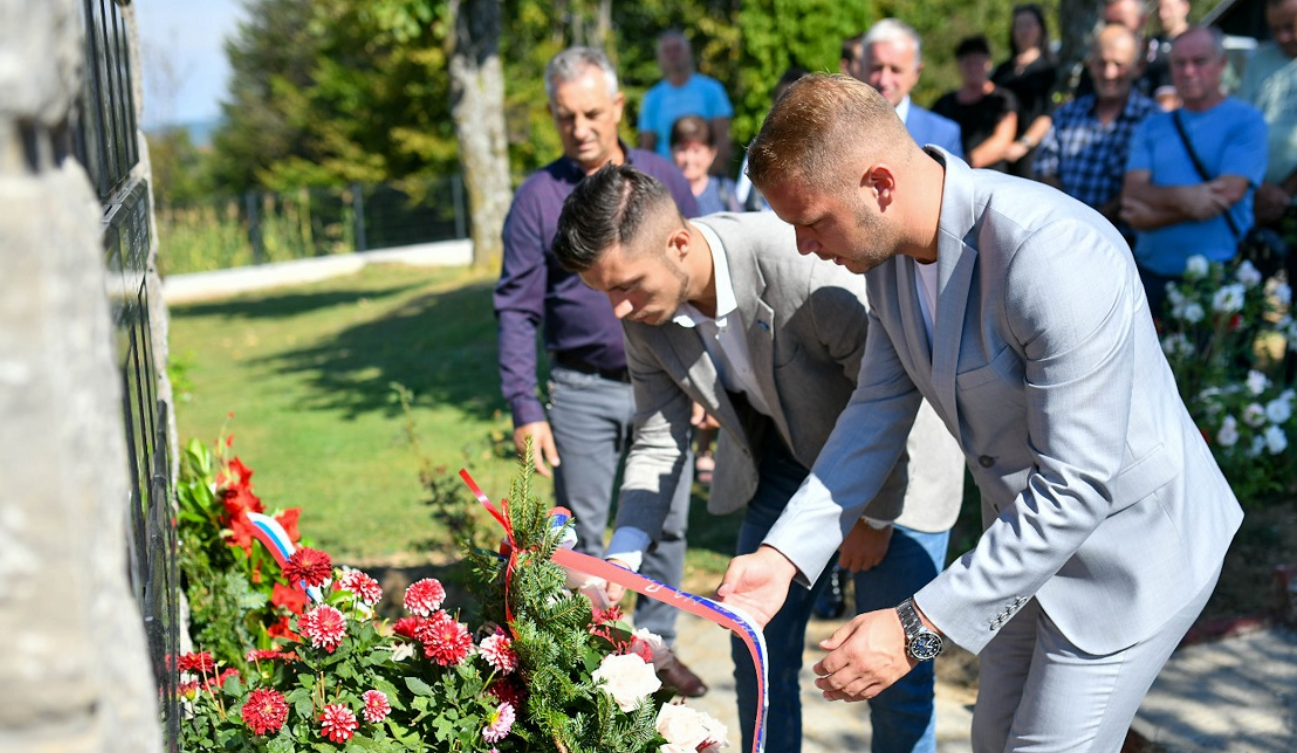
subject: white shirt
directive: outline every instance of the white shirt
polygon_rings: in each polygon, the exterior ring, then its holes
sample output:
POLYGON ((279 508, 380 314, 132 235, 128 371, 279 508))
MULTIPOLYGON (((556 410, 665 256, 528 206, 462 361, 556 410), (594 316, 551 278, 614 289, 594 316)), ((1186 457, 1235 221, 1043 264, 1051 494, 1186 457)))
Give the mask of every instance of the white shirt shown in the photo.
MULTIPOLYGON (((712 256, 716 297, 715 317, 706 316, 686 301, 676 313, 672 323, 663 326, 677 326, 697 330, 705 350, 715 366, 722 385, 731 392, 743 392, 753 408, 768 416, 772 415, 757 381, 736 299, 726 253, 719 237, 706 225, 694 224, 709 246, 712 256)), ((653 542, 648 533, 635 527, 626 526, 617 528, 605 552, 605 558, 615 558, 637 571, 642 563, 643 554, 653 542)))
POLYGON ((907 94, 895 109, 899 117, 903 123, 908 123, 908 117, 911 106, 911 99, 907 94))
POLYGON ((915 261, 915 286, 919 296, 920 305, 927 334, 930 354, 935 342, 934 330, 937 306, 938 264, 934 262, 925 264, 915 261))

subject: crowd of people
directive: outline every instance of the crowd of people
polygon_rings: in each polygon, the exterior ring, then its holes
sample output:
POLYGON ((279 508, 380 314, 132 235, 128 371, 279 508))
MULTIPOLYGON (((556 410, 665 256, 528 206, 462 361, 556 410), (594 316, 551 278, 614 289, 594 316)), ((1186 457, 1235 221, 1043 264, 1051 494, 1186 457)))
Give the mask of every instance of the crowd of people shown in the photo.
MULTIPOLYGON (((874 753, 936 750, 932 662, 945 638, 982 653, 984 678, 974 721, 975 750, 1012 750, 1031 742, 1090 740, 1094 750, 1115 750, 1145 690, 1210 593, 1241 511, 1181 407, 1151 326, 1166 288, 1193 254, 1228 260, 1251 227, 1291 218, 1297 193, 1297 0, 1268 0, 1272 40, 1259 49, 1233 96, 1222 89, 1226 60, 1219 30, 1189 25, 1187 0, 1158 0, 1159 35, 1151 34, 1144 0, 1109 0, 1080 76, 1060 70, 1040 6, 1015 7, 1006 58, 1000 64, 983 35, 958 43, 959 86, 925 109, 910 98, 923 70, 923 41, 911 25, 890 17, 842 43, 841 76, 785 74, 761 132, 731 179, 731 103, 723 84, 696 71, 687 37, 671 30, 657 40, 662 75, 639 105, 635 148, 617 135, 626 103, 614 66, 601 50, 577 46, 555 55, 544 72, 548 104, 564 153, 521 184, 505 223, 503 268, 495 291, 501 380, 520 452, 530 443, 537 472, 553 477, 557 502, 574 512, 579 549, 677 586, 682 578, 691 482, 707 482, 710 513, 743 512, 735 559, 718 593, 765 623, 771 690, 767 749, 796 753, 802 742, 799 672, 811 613, 840 615, 845 578, 854 579, 856 617, 823 647, 830 652, 814 669, 828 699, 868 700, 874 753), (961 507, 966 467, 982 490, 985 531, 977 547, 947 568, 949 532, 961 507), (537 332, 548 358, 549 383, 539 391, 537 332)), ((736 640, 736 676, 745 750, 752 745, 756 681, 736 640)), ((674 641, 674 611, 640 599, 635 622, 674 641)), ((688 697, 709 689, 678 661, 663 680, 688 697)))

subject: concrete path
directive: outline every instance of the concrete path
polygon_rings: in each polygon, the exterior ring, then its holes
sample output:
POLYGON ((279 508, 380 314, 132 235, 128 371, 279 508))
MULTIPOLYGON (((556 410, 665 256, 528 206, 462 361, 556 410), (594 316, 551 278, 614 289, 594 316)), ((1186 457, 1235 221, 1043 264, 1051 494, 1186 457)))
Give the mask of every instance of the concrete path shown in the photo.
MULTIPOLYGON (((867 753, 871 747, 867 705, 825 701, 814 684, 810 667, 825 654, 817 646, 819 641, 829 636, 843 621, 812 620, 808 633, 802 682, 804 736, 803 753, 867 753)), ((728 633, 719 627, 688 614, 681 614, 678 621, 678 652, 683 661, 709 685, 710 691, 704 698, 690 700, 689 705, 712 715, 724 722, 730 730, 731 744, 729 751, 740 753, 738 721, 728 633)), ((968 753, 972 695, 965 689, 939 683, 937 691, 938 753, 968 753)))
POLYGON ((382 263, 397 263, 415 266, 455 266, 471 264, 472 244, 471 240, 456 240, 381 250, 302 259, 268 264, 181 275, 168 275, 163 282, 164 301, 169 304, 185 303, 222 297, 245 292, 306 283, 354 273, 369 264, 382 263))
POLYGON ((1132 729, 1163 753, 1291 753, 1297 750, 1297 631, 1275 626, 1234 637, 1182 648, 1167 663, 1143 704, 1132 729))

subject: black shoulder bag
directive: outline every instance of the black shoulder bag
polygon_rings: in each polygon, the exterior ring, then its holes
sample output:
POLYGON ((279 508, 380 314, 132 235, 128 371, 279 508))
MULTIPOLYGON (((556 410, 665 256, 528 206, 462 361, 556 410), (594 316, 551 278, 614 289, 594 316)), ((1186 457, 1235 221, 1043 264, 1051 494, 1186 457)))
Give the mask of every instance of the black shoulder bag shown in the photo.
MULTIPOLYGON (((1273 276, 1284 267, 1289 250, 1287 246, 1279 236, 1272 231, 1253 226, 1246 233, 1242 233, 1228 208, 1223 216, 1238 244, 1238 259, 1248 260, 1267 278, 1273 276)), ((1213 180, 1195 150, 1182 122, 1181 111, 1177 110, 1173 114, 1173 122, 1195 169, 1205 183, 1213 180)))

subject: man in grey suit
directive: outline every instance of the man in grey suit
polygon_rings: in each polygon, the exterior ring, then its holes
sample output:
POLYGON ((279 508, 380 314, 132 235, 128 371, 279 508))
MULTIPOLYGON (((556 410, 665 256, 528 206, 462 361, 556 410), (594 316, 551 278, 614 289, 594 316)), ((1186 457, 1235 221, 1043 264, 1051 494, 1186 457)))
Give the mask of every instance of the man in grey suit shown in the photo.
POLYGON ((979 693, 973 724, 973 750, 1118 750, 1146 689, 1210 596, 1242 511, 1180 399, 1162 352, 1137 273, 1121 236, 1096 211, 1045 186, 975 169, 939 149, 914 146, 885 100, 869 87, 842 76, 813 76, 796 83, 768 116, 749 152, 749 173, 779 216, 794 225, 799 249, 867 275, 870 330, 857 388, 808 478, 756 553, 733 560, 718 591, 722 599, 766 619, 794 579, 812 583, 898 458, 921 399, 926 397, 961 445, 982 495, 984 533, 975 547, 898 607, 860 615, 821 645, 829 654, 815 665, 817 684, 829 699, 869 699, 953 642, 981 655, 979 693))
MULTIPOLYGON (((607 167, 583 180, 564 204, 554 248, 556 258, 594 290, 606 293, 623 325, 636 406, 635 437, 626 465, 616 529, 605 556, 632 567, 659 536, 669 509, 669 494, 683 466, 695 403, 717 419, 722 429, 708 510, 722 515, 746 508, 737 549, 741 553, 755 550, 815 461, 854 388, 865 343, 867 316, 862 278, 797 255, 792 229, 768 213, 718 214, 692 221, 684 220, 660 182, 629 167, 607 167)), ((944 564, 945 534, 958 512, 963 475, 962 455, 930 409, 925 410, 915 434, 914 492, 905 496, 905 513, 898 520, 906 478, 905 463, 894 456, 888 485, 869 506, 870 520, 854 527, 848 568, 882 574, 869 588, 878 605, 893 603, 930 581, 944 564), (934 554, 922 529, 940 531, 940 552, 934 554)), ((813 592, 798 587, 764 631, 769 649, 771 702, 766 749, 797 753, 802 740, 798 678, 813 592)), ((933 750, 933 673, 916 673, 871 703, 874 751, 933 750)), ((736 673, 745 749, 752 744, 756 681, 742 644, 735 639, 736 673)))

